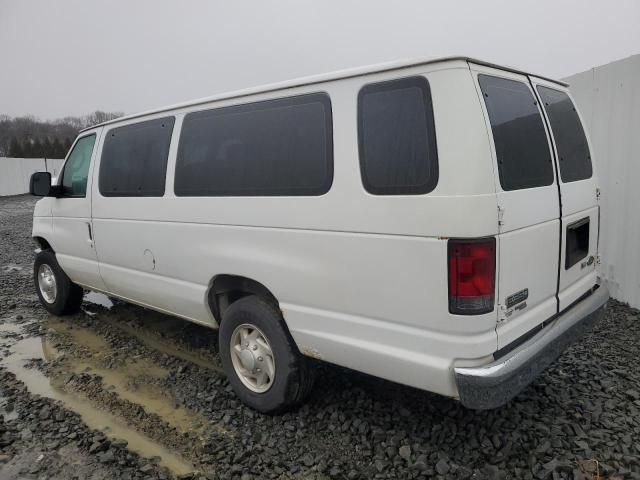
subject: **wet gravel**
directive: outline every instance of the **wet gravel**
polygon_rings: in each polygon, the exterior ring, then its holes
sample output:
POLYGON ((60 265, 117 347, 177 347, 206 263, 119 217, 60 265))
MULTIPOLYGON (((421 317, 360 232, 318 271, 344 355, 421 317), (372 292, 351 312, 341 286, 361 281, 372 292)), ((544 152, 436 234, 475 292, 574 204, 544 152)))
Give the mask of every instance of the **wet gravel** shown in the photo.
MULTIPOLYGON (((180 472, 182 478, 237 479, 279 478, 320 479, 423 478, 460 479, 593 479, 597 467, 602 478, 640 479, 640 312, 613 301, 605 319, 586 337, 563 354, 560 359, 515 400, 503 408, 485 413, 467 410, 452 400, 327 365, 318 365, 319 377, 309 402, 296 412, 274 417, 260 415, 238 403, 216 361, 216 332, 116 301, 111 309, 86 302, 82 313, 63 319, 51 317, 39 306, 32 284, 31 269, 35 247, 30 238, 33 199, 26 197, 0 198, 0 324, 23 324, 17 332, 0 334, 0 359, 7 357, 21 339, 37 336, 56 353, 52 357, 28 362, 28 366, 59 383, 62 390, 85 400, 99 412, 108 412, 194 466, 192 472, 180 472)), ((0 479, 35 478, 174 478, 177 472, 164 467, 160 459, 140 456, 124 442, 88 427, 81 417, 58 401, 32 394, 16 376, 0 365, 0 479)))

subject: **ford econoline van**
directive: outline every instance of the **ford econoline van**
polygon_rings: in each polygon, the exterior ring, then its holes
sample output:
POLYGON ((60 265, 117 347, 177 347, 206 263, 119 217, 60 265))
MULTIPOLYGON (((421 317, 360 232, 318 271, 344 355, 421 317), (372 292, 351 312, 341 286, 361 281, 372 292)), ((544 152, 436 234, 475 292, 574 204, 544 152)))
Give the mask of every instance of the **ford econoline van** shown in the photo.
POLYGON ((35 259, 34 280, 42 305, 57 316, 78 310, 86 288, 219 330, 219 354, 230 383, 242 401, 263 413, 281 412, 302 402, 313 384, 313 358, 454 398, 473 410, 499 407, 514 397, 603 315, 609 293, 597 275, 600 214, 598 184, 587 137, 566 83, 464 57, 362 68, 226 94, 108 121, 82 131, 72 146, 56 185, 47 173, 36 173, 31 180, 31 193, 44 197, 34 208, 33 236, 42 249, 35 259))

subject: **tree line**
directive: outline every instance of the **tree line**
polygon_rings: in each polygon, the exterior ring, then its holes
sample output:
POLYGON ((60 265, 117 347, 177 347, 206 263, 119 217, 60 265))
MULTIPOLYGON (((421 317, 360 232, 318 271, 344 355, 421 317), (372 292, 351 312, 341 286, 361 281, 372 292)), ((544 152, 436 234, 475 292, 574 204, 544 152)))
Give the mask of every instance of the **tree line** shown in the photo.
POLYGON ((0 115, 0 157, 33 158, 64 158, 79 131, 90 126, 120 117, 123 113, 117 112, 107 112, 97 111, 83 117, 67 117, 50 121, 44 121, 32 116, 16 117, 12 118, 6 115, 0 115))

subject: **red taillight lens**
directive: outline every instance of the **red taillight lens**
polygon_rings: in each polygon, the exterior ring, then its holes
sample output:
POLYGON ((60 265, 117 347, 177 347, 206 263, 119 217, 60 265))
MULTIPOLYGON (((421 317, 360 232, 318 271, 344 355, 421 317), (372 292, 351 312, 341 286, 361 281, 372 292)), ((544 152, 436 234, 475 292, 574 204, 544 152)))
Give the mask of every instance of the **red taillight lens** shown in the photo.
POLYGON ((448 241, 449 293, 449 309, 450 313, 466 315, 487 313, 493 311, 495 288, 495 238, 484 238, 482 239, 453 239, 448 241))

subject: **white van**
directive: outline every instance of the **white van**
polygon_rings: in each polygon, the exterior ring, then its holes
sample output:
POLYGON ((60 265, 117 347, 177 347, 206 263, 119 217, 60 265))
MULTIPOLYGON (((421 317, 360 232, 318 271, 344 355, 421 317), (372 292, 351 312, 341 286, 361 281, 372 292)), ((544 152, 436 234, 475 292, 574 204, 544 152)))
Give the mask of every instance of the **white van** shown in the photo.
POLYGON ((219 330, 220 356, 231 384, 243 402, 262 412, 279 412, 299 404, 311 389, 313 373, 308 356, 460 400, 467 408, 498 408, 519 393, 573 341, 603 315, 609 293, 598 277, 599 190, 586 135, 565 83, 467 58, 449 58, 358 69, 232 93, 117 119, 82 131, 68 154, 58 185, 51 185, 47 172, 33 175, 31 193, 45 197, 35 206, 33 236, 42 248, 35 261, 34 278, 39 297, 47 310, 58 315, 78 310, 84 289, 90 289, 219 330))

